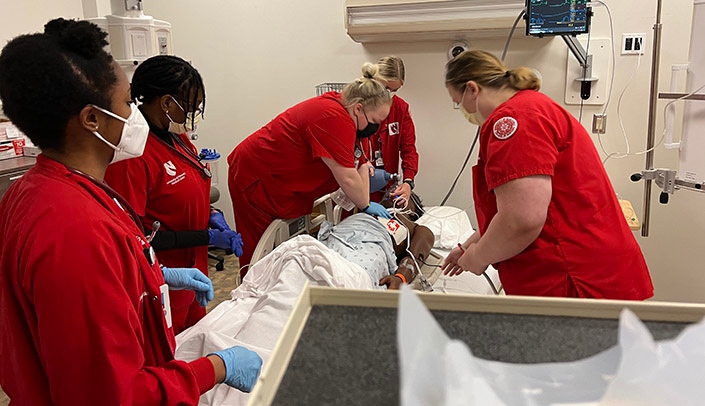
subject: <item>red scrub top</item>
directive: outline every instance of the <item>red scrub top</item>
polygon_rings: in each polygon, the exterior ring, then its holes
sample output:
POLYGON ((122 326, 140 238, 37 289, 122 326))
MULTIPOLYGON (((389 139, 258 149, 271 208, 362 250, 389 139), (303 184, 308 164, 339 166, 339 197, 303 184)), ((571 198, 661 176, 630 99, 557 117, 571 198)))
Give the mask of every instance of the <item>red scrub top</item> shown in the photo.
MULTIPOLYGON (((191 154, 196 154, 197 150, 185 134, 178 136, 188 150, 174 142, 174 148, 154 134, 150 132, 142 157, 121 161, 109 166, 105 176, 105 181, 126 199, 138 214, 145 229, 151 230, 154 220, 161 222, 159 230, 174 231, 207 230, 210 212, 210 179, 204 176, 199 163, 191 154)), ((190 290, 170 291, 173 324, 175 335, 194 324, 205 315, 205 308, 200 306, 195 299, 195 293, 190 290)), ((161 251, 158 255, 161 263, 166 267, 197 268, 208 276, 208 254, 207 245, 161 251)))
POLYGON ((497 269, 507 294, 545 296, 579 297, 642 300, 653 296, 653 285, 641 250, 626 222, 615 193, 594 145, 586 131, 572 115, 544 94, 531 90, 523 90, 496 108, 482 126, 478 164, 473 169, 473 184, 475 203, 480 232, 484 234, 497 210, 493 189, 511 180, 533 175, 547 175, 552 177, 552 195, 545 224, 538 238, 519 254, 498 264, 497 269))
POLYGON ((11 187, 0 203, 0 350, 0 384, 15 405, 68 405, 197 404, 200 395, 215 385, 215 373, 209 360, 204 358, 188 363, 173 359, 174 334, 166 325, 160 291, 164 281, 157 262, 150 265, 149 247, 141 230, 106 192, 86 177, 69 171, 64 165, 40 155, 35 166, 11 187))
POLYGON ((367 140, 361 140, 362 148, 368 158, 377 168, 381 168, 390 173, 399 173, 399 161, 401 157, 402 179, 414 180, 418 170, 419 157, 415 146, 416 138, 414 123, 411 117, 408 103, 394 94, 389 116, 380 124, 379 130, 367 140))
POLYGON ((323 157, 333 159, 343 167, 355 168, 354 150, 356 137, 356 124, 340 101, 340 93, 330 92, 302 102, 288 109, 241 142, 228 157, 228 183, 233 205, 237 231, 241 233, 243 241, 243 255, 239 258, 241 266, 249 263, 257 243, 270 223, 276 218, 289 219, 311 213, 315 199, 334 191, 339 187, 332 173, 323 161, 323 157))

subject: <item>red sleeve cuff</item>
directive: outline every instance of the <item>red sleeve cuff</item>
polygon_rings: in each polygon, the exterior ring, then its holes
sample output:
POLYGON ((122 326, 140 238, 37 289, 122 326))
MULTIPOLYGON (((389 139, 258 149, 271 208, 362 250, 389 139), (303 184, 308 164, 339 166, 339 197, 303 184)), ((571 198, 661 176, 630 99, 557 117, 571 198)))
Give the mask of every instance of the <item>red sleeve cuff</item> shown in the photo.
POLYGON ((188 363, 196 379, 200 394, 202 394, 213 388, 216 383, 215 380, 215 371, 212 363, 207 357, 203 357, 188 363))
POLYGON ((409 179, 413 181, 415 180, 415 176, 417 175, 417 171, 406 170, 402 170, 403 177, 404 181, 405 179, 409 179))
POLYGON ((553 176, 554 171, 552 166, 545 166, 541 167, 537 167, 514 171, 497 176, 488 176, 486 179, 488 191, 492 190, 510 181, 529 176, 542 175, 553 176))

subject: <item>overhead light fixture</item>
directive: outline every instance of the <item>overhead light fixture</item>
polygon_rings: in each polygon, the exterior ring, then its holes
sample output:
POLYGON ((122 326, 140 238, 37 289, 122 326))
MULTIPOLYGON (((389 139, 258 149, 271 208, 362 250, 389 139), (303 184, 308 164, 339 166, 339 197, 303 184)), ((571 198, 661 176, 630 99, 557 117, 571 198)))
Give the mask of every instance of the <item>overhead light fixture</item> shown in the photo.
POLYGON ((505 35, 510 30, 513 23, 524 7, 524 0, 429 0, 416 2, 399 0, 347 0, 345 5, 346 13, 346 27, 349 35, 358 42, 396 40, 459 38, 470 35, 474 36, 491 37, 505 35))

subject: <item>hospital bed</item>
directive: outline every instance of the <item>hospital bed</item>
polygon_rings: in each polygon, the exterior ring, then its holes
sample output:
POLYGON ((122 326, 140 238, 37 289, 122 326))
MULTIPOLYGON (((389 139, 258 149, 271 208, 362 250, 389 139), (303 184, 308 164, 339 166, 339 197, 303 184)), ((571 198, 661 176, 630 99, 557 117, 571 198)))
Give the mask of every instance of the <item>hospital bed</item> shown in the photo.
POLYGON ((314 211, 310 214, 287 220, 283 219, 276 219, 267 228, 257 244, 250 262, 250 266, 256 263, 271 252, 278 246, 285 241, 302 234, 312 234, 323 222, 327 220, 335 224, 340 220, 340 211, 335 211, 330 194, 328 194, 315 201, 313 207, 314 211))
MULTIPOLYGON (((466 213, 461 209, 447 206, 425 207, 426 214, 417 223, 429 227, 432 231, 436 239, 432 251, 424 264, 420 264, 422 274, 432 286, 434 292, 451 293, 492 294, 502 293, 501 285, 497 271, 490 266, 486 273, 487 277, 481 277, 467 272, 455 277, 447 277, 443 275, 440 267, 453 246, 459 242, 465 241, 473 231, 466 213)), ((277 219, 273 221, 263 234, 256 247, 251 260, 250 266, 256 263, 267 255, 283 242, 300 235, 307 234, 312 235, 325 220, 335 224, 341 220, 342 208, 333 204, 330 193, 320 198, 314 202, 312 214, 308 214, 294 219, 277 219)), ((412 287, 417 290, 422 290, 421 278, 417 277, 410 282, 412 287)))
MULTIPOLYGON (((294 219, 273 221, 262 238, 258 243, 250 270, 237 288, 231 292, 232 300, 220 303, 195 325, 177 336, 176 358, 189 361, 216 351, 236 345, 242 345, 258 353, 266 364, 302 291, 308 286, 321 286, 368 291, 379 288, 362 267, 349 261, 308 234, 312 233, 326 220, 336 223, 340 218, 340 212, 335 210, 330 199, 327 195, 316 202, 317 209, 314 213, 294 219)), ((492 293, 484 278, 468 274, 446 280, 441 275, 440 266, 448 251, 440 246, 434 249, 421 270, 435 287, 434 292, 441 296, 443 292, 492 293)), ((451 239, 455 245, 462 236, 453 234, 451 230, 469 235, 469 220, 463 210, 444 207, 440 209, 427 208, 430 215, 426 223, 434 216, 447 221, 439 224, 423 224, 439 235, 439 242, 446 245, 451 239), (442 213, 449 210, 456 212, 461 221, 455 221, 442 213)), ((202 396, 199 405, 246 405, 249 395, 221 384, 202 396)), ((411 282, 419 289, 419 283, 415 280, 411 282)))

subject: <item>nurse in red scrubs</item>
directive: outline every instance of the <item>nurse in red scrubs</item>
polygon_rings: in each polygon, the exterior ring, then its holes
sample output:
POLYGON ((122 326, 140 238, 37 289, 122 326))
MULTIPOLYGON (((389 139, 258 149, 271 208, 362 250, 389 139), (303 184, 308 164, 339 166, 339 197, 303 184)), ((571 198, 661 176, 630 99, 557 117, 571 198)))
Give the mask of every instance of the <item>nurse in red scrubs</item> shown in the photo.
MULTIPOLYGON (((408 103, 399 96, 394 94, 389 115, 381 124, 376 134, 361 142, 360 146, 374 167, 390 173, 400 173, 403 182, 391 192, 392 196, 400 196, 408 202, 415 185, 414 180, 418 172, 419 156, 416 147, 416 134, 408 103)), ((392 93, 396 93, 405 83, 405 67, 402 59, 397 56, 392 55, 380 58, 377 63, 381 80, 392 93)), ((383 198, 384 192, 377 192, 372 194, 372 200, 379 202, 383 198)))
POLYGON ((378 66, 367 62, 363 67, 363 76, 347 85, 341 93, 331 92, 302 102, 288 109, 241 142, 228 157, 229 170, 228 177, 229 191, 232 199, 237 230, 242 234, 244 252, 240 259, 242 277, 245 272, 259 239, 274 218, 289 219, 311 213, 315 199, 341 188, 358 209, 372 215, 391 217, 385 208, 369 199, 369 167, 365 164, 357 165, 357 159, 362 157, 362 151, 356 149, 356 140, 372 136, 390 112, 391 94, 378 79, 378 66))
POLYGON ((196 289, 205 303, 213 295, 209 279, 194 268, 161 268, 130 204, 102 181, 108 164, 141 155, 147 139, 148 125, 131 100, 129 82, 119 65, 104 50, 106 33, 87 21, 50 20, 43 33, 21 36, 9 41, 0 54, 0 95, 5 113, 42 151, 34 167, 11 186, 0 203, 0 384, 13 405, 197 405, 200 396, 220 381, 247 392, 253 388, 263 362, 257 354, 242 347, 232 347, 189 362, 174 360, 175 337, 170 326, 168 302, 169 289, 196 289))
MULTIPOLYGON (((151 244, 158 253, 160 262, 169 267, 195 267, 208 276, 208 244, 230 250, 239 255, 242 243, 239 234, 231 230, 220 211, 211 210, 210 201, 211 173, 201 161, 197 150, 186 134, 194 130, 205 109, 205 87, 200 74, 190 63, 176 56, 163 55, 147 59, 134 72, 131 87, 131 98, 140 104, 139 108, 149 125, 150 130, 144 152, 141 157, 120 162, 109 167, 105 176, 106 182, 123 196, 136 211, 144 229, 156 232, 151 244), (156 221, 160 224, 158 230, 152 230, 156 221)), ((192 290, 173 291, 170 298, 175 335, 193 325, 205 315, 205 306, 197 300, 192 290)))
POLYGON ((490 264, 494 264, 507 294, 522 295, 643 300, 653 296, 653 286, 642 252, 625 220, 614 190, 591 139, 583 127, 570 113, 539 91, 540 81, 532 70, 525 68, 508 69, 496 56, 484 51, 465 51, 447 63, 446 70, 446 87, 457 109, 462 110, 470 122, 481 126, 478 163, 473 169, 473 191, 479 230, 448 255, 443 266, 446 274, 455 275, 465 270, 480 275, 490 264))

